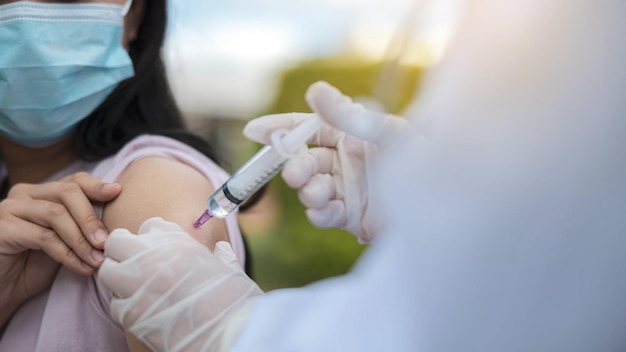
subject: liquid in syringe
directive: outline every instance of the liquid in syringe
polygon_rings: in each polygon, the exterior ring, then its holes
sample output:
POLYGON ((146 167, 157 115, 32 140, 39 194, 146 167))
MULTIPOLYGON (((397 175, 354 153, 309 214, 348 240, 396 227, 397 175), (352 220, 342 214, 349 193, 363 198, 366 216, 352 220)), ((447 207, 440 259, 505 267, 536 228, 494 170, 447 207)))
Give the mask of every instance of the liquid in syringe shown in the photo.
POLYGON ((317 115, 312 114, 290 131, 286 133, 282 131, 275 131, 272 140, 272 146, 265 146, 260 150, 241 167, 218 189, 207 199, 207 209, 193 225, 197 229, 213 217, 224 218, 231 213, 276 175, 282 168, 286 161, 305 145, 310 137, 319 129, 321 122, 317 115))

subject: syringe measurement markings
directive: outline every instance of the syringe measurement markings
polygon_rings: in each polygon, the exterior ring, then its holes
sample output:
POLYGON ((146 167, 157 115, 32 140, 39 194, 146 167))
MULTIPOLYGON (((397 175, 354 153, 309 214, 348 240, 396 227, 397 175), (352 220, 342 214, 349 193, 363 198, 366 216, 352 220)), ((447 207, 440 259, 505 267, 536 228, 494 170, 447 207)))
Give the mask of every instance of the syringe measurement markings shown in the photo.
POLYGON ((257 190, 259 188, 259 184, 264 183, 264 181, 271 177, 281 168, 282 164, 279 164, 273 168, 268 171, 265 171, 262 175, 258 177, 254 180, 254 184, 244 189, 244 193, 247 194, 257 190))

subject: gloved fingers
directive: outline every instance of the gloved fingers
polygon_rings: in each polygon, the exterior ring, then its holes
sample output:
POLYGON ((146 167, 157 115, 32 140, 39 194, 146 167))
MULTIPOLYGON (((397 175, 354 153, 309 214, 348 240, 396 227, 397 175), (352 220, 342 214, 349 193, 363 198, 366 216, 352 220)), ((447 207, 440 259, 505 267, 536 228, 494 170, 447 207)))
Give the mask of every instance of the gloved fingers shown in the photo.
POLYGON ((337 198, 337 191, 335 179, 331 174, 315 174, 298 192, 299 201, 308 208, 323 208, 331 200, 337 198))
POLYGON ((311 223, 320 228, 344 228, 347 221, 345 203, 340 200, 330 200, 324 207, 315 209, 316 208, 310 208, 306 210, 307 217, 311 223))
MULTIPOLYGON (((173 242, 170 246, 151 248, 139 257, 129 259, 126 263, 133 263, 141 268, 147 268, 135 281, 139 282, 133 293, 125 298, 113 298, 111 305, 111 315, 142 341, 156 350, 168 350, 177 351, 216 350, 222 341, 221 334, 227 319, 231 319, 249 301, 263 292, 239 267, 235 269, 236 257, 227 242, 217 242, 213 253, 192 239, 188 241, 173 242)), ((132 265, 122 269, 130 275, 136 269, 132 265)), ((147 237, 151 235, 142 235, 138 237, 147 237)))
MULTIPOLYGON (((143 311, 134 308, 136 302, 131 299, 117 303, 115 299, 112 305, 112 311, 116 319, 121 318, 125 321, 130 321, 134 319, 133 323, 123 324, 135 335, 155 350, 166 351, 213 351, 220 341, 214 341, 210 334, 219 334, 225 323, 254 297, 262 294, 258 286, 241 271, 235 274, 206 281, 201 286, 196 286, 191 290, 184 287, 171 288, 176 294, 165 294, 169 297, 158 297, 154 305, 143 311)), ((183 282, 188 275, 184 275, 181 279, 183 282)))
POLYGON ((125 229, 115 229, 110 235, 105 244, 105 255, 119 262, 123 261, 142 251, 146 250, 148 247, 148 243, 125 229))
POLYGON ((227 265, 233 269, 239 271, 243 270, 241 265, 236 256, 231 246, 228 242, 224 241, 218 241, 215 245, 213 252, 215 256, 221 260, 227 265))
POLYGON ((102 285, 108 289, 116 297, 122 297, 124 298, 129 296, 133 293, 136 276, 134 275, 130 275, 123 265, 110 258, 106 258, 98 272, 98 279, 102 285))
POLYGON ((199 259, 196 252, 190 251, 184 246, 180 248, 165 247, 153 248, 119 264, 113 261, 107 262, 107 267, 100 272, 99 281, 112 292, 115 298, 111 306, 111 311, 116 321, 126 324, 132 324, 144 314, 152 314, 156 311, 161 310, 163 305, 178 301, 188 292, 193 292, 195 288, 203 284, 205 279, 218 272, 223 271, 224 264, 204 259, 204 255, 211 252, 205 251, 199 259), (206 266, 212 266, 208 273, 200 270, 206 266))
POLYGON ((308 113, 284 113, 282 114, 275 114, 262 116, 249 121, 243 129, 243 133, 245 137, 253 141, 263 144, 271 144, 271 136, 274 131, 282 129, 288 130, 292 129, 306 118, 310 117, 314 114, 308 113))
MULTIPOLYGON (((111 306, 111 313, 115 320, 127 326, 135 324, 139 320, 153 320, 160 321, 160 327, 170 326, 167 330, 180 323, 194 325, 201 325, 208 322, 202 320, 202 311, 212 311, 230 306, 249 286, 257 286, 247 276, 238 264, 234 254, 227 243, 223 242, 217 245, 219 255, 225 259, 229 264, 207 252, 199 257, 187 253, 176 259, 172 259, 158 265, 153 265, 149 273, 136 279, 139 283, 132 290, 132 294, 123 294, 113 300, 111 306), (222 285, 228 286, 228 290, 220 291, 222 285)), ((157 258, 164 258, 162 252, 157 258)))
MULTIPOLYGON (((391 142, 395 139, 397 135, 409 122, 399 117, 365 109, 362 105, 354 103, 350 98, 344 95, 336 88, 325 82, 321 81, 311 85, 307 91, 305 96, 309 105, 320 117, 326 123, 357 138, 375 143, 382 146, 391 142)), ((320 133, 323 139, 324 133, 320 133)))
POLYGON ((311 148, 287 161, 283 167, 282 176, 286 183, 293 188, 299 188, 306 184, 313 175, 320 173, 329 173, 333 170, 334 160, 334 155, 335 151, 327 148, 311 148))
POLYGON ((154 217, 146 220, 141 224, 137 233, 139 235, 151 233, 186 233, 177 223, 165 220, 160 217, 154 217))
POLYGON ((114 293, 114 296, 110 304, 110 314, 113 319, 120 324, 124 326, 130 326, 135 323, 140 315, 138 311, 138 306, 145 307, 145 305, 139 305, 136 303, 140 303, 139 295, 131 295, 119 296, 114 293))
MULTIPOLYGON (((163 292, 166 292, 169 286, 161 283, 159 288, 155 290, 155 281, 159 281, 159 274, 143 278, 146 281, 141 281, 141 284, 136 287, 130 288, 125 287, 117 292, 113 291, 114 297, 111 303, 110 309, 112 317, 118 322, 125 326, 132 325, 145 314, 149 314, 160 308, 157 302, 167 295, 163 292)), ((157 271, 164 269, 158 267, 157 271)))
MULTIPOLYGON (((125 298, 131 296, 140 287, 152 276, 156 273, 157 267, 164 265, 163 261, 170 262, 176 260, 168 253, 169 247, 161 247, 159 248, 152 248, 138 253, 132 257, 123 261, 118 262, 110 258, 106 258, 98 273, 98 278, 102 284, 108 289, 117 297, 125 298)), ((164 285, 165 281, 161 280, 164 285)))
POLYGON ((105 255, 120 262, 152 247, 157 247, 170 244, 172 242, 177 242, 192 238, 177 224, 158 217, 154 217, 143 222, 140 227, 136 236, 125 229, 115 229, 111 234, 105 243, 105 255), (145 236, 150 236, 150 238, 145 238, 145 236))
POLYGON ((129 297, 133 295, 142 282, 138 279, 142 275, 138 275, 137 271, 141 272, 145 269, 150 269, 148 268, 139 268, 136 266, 130 269, 127 263, 120 263, 107 257, 98 271, 98 281, 112 293, 114 297, 123 298, 129 297))

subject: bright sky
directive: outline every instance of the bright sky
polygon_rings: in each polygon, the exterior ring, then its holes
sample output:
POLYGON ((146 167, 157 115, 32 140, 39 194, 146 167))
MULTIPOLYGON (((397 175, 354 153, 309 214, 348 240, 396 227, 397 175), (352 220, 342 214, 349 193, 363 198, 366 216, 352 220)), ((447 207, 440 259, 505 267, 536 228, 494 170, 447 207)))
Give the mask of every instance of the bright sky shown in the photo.
POLYGON ((170 27, 164 54, 174 92, 182 108, 187 111, 200 113, 209 111, 220 115, 247 118, 252 117, 266 106, 274 96, 277 86, 276 73, 304 58, 328 56, 345 51, 349 48, 364 55, 381 55, 388 46, 388 40, 411 11, 415 0, 170 0, 170 27))

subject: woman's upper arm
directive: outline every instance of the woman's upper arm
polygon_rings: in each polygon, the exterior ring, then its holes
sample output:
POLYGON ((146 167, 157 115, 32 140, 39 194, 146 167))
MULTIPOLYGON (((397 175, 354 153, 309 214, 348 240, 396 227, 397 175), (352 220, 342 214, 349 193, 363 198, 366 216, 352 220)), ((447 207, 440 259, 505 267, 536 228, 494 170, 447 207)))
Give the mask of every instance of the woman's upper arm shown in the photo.
MULTIPOLYGON (((110 230, 117 228, 125 228, 136 233, 139 227, 146 219, 157 216, 178 224, 191 235, 211 249, 217 241, 228 240, 228 234, 224 220, 213 219, 198 229, 193 228, 193 224, 206 208, 205 201, 215 188, 202 173, 190 166, 174 160, 156 157, 148 157, 134 162, 122 173, 117 182, 123 186, 122 191, 116 199, 106 204, 103 211, 102 219, 106 227, 110 230)), ((142 352, 150 350, 131 334, 126 332, 128 347, 130 352, 142 352)))
POLYGON ((118 182, 123 186, 122 191, 118 197, 105 205, 103 213, 103 221, 109 230, 117 228, 126 228, 135 233, 141 224, 147 219, 153 217, 160 217, 178 224, 192 236, 212 249, 215 242, 222 240, 228 241, 228 234, 224 220, 218 219, 213 219, 198 229, 193 228, 193 223, 206 209, 206 200, 214 190, 214 187, 204 175, 194 168, 178 161, 159 157, 147 157, 134 162, 120 175, 118 182))

